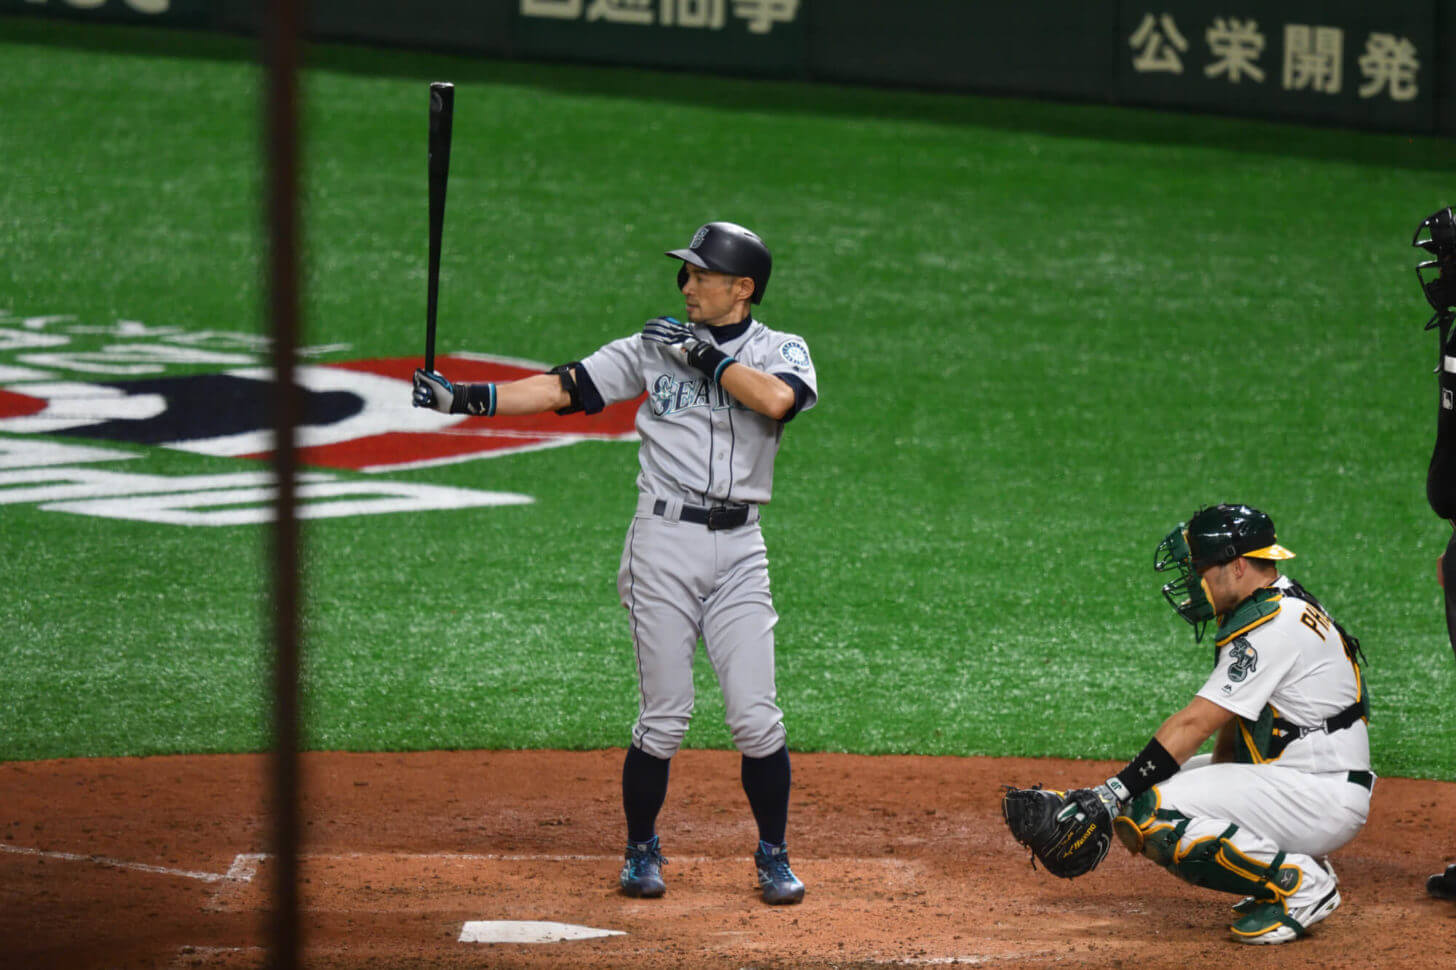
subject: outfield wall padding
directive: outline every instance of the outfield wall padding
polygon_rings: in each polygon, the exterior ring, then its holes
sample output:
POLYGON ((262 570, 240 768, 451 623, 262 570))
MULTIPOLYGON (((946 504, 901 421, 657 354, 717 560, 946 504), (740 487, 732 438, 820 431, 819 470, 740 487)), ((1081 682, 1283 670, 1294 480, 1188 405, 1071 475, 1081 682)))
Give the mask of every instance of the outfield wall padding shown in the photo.
MULTIPOLYGON (((1264 0, 1126 0, 1100 5, 1077 0, 1028 0, 1015 4, 980 4, 959 0, 409 0, 310 0, 304 5, 310 38, 476 53, 498 57, 666 68, 744 76, 894 86, 1197 110, 1288 121, 1410 132, 1456 134, 1456 0, 1264 0)), ((255 0, 0 0, 0 13, 255 32, 265 5, 255 0)))

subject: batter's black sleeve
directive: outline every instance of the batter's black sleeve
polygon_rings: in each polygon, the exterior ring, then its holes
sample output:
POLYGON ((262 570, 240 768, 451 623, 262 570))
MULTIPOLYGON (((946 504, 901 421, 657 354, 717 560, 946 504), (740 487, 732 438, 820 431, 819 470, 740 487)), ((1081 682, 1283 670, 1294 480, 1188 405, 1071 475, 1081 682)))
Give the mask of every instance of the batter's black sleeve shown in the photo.
POLYGON ((571 394, 572 403, 555 413, 563 415, 580 412, 595 414, 601 412, 605 406, 604 400, 585 368, 580 361, 572 361, 551 369, 550 373, 556 373, 561 378, 563 387, 571 394))
POLYGON ((781 420, 786 423, 791 420, 801 409, 808 399, 810 392, 806 384, 798 376, 788 373, 777 373, 773 375, 786 383, 793 390, 795 398, 793 405, 781 420))

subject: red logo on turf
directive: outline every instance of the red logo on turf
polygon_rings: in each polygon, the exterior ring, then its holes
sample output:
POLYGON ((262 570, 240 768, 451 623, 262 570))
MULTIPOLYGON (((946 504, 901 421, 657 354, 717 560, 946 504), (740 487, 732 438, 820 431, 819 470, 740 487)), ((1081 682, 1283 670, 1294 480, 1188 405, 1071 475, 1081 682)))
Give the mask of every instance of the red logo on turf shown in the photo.
MULTIPOLYGON (((571 444, 582 440, 635 440, 634 417, 640 399, 611 405, 596 415, 545 415, 487 418, 442 414, 410 406, 412 374, 420 359, 414 357, 302 365, 295 370, 305 398, 304 417, 297 434, 300 461, 305 465, 376 472, 423 467, 571 444)), ((0 389, 0 432, 41 434, 147 444, 207 454, 266 459, 271 453, 271 370, 254 367, 208 374, 91 383, 35 381, 0 389)), ((436 367, 453 381, 509 381, 544 372, 545 365, 484 355, 457 354, 439 358, 436 367)))

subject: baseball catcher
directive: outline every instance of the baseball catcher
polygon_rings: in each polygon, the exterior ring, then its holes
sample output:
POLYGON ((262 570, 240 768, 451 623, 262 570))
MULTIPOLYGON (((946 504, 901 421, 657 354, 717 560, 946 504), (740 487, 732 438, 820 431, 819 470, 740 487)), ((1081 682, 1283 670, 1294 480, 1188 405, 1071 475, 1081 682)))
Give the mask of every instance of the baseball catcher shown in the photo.
POLYGON ((1213 666, 1207 680, 1187 706, 1167 718, 1141 752, 1119 772, 1094 786, 1064 793, 1039 788, 1006 790, 1001 807, 1011 832, 1053 874, 1071 879, 1099 865, 1114 833, 1124 846, 1193 885, 1240 896, 1230 932, 1243 944, 1280 944, 1296 940, 1342 903, 1328 855, 1352 839, 1366 822, 1375 777, 1370 768, 1367 724, 1369 712, 1358 643, 1302 585, 1280 574, 1277 564, 1295 555, 1277 541, 1271 517, 1247 505, 1221 504, 1199 510, 1165 537, 1155 555, 1155 569, 1174 574, 1162 592, 1174 610, 1194 627, 1196 641, 1215 623, 1213 666), (1210 737, 1216 738, 1212 755, 1194 755, 1210 737))

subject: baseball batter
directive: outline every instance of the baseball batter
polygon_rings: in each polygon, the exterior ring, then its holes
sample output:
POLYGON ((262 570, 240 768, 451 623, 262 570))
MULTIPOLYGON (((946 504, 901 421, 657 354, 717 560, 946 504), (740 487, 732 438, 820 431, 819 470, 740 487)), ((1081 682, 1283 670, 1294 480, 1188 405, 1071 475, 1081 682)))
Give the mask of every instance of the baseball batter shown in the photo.
MULTIPOLYGON (((1165 721, 1141 753, 1120 772, 1089 791, 1099 827, 1109 822, 1122 842, 1192 884, 1242 896, 1231 930, 1237 941, 1253 944, 1281 944, 1302 936, 1341 905, 1336 876, 1326 856, 1352 839, 1366 822, 1372 789, 1367 726, 1369 707, 1361 671, 1359 646, 1312 595, 1279 571, 1277 563, 1295 555, 1277 542, 1273 522, 1266 514, 1245 505, 1224 504, 1200 510, 1159 544, 1157 568, 1178 573, 1162 590, 1177 612, 1195 626, 1197 640, 1210 621, 1217 620, 1213 671, 1188 705, 1165 721), (1212 757, 1192 757, 1205 740, 1217 735, 1212 757)), ((1069 804, 1062 817, 1082 817, 1082 810, 1069 804)))
POLYGON ((719 681, 734 742, 741 753, 741 781, 757 824, 756 873, 762 900, 772 904, 798 903, 805 889, 790 867, 785 840, 791 776, 783 717, 775 699, 774 610, 759 515, 772 493, 774 462, 786 424, 817 402, 816 374, 804 339, 769 328, 750 313, 763 297, 772 267, 771 254, 757 234, 730 222, 711 222, 698 229, 687 247, 665 253, 681 263, 676 282, 684 298, 686 321, 661 316, 582 359, 523 380, 500 384, 451 384, 441 373, 415 371, 413 405, 473 415, 597 412, 609 404, 647 394, 635 417, 640 438, 637 512, 628 527, 616 585, 628 615, 640 690, 639 708, 621 778, 628 841, 619 886, 630 897, 659 897, 665 893, 657 818, 666 796, 670 762, 683 741, 693 709, 692 657, 700 638, 719 681))

